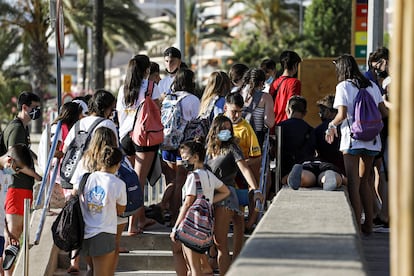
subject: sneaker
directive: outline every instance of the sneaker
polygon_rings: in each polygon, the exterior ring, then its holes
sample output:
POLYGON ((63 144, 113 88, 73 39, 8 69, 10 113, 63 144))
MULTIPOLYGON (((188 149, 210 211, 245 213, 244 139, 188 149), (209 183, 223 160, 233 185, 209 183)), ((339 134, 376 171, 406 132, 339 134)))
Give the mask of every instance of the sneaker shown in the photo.
POLYGON ((382 220, 382 219, 377 216, 377 218, 376 216, 373 220, 374 227, 378 227, 389 228, 389 222, 386 222, 382 220))
POLYGON ((325 173, 325 180, 323 186, 323 190, 328 191, 332 191, 336 189, 337 187, 336 175, 334 171, 330 170, 327 170, 325 173))
POLYGON ((297 191, 301 184, 301 177, 303 165, 301 164, 295 164, 292 169, 288 176, 287 182, 288 182, 289 187, 297 191))

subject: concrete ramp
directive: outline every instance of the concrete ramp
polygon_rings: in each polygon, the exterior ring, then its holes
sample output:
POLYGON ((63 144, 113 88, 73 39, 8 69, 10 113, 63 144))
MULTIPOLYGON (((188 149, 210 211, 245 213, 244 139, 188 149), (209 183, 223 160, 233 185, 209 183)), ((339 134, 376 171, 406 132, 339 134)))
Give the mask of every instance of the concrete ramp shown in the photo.
POLYGON ((360 245, 360 238, 355 223, 350 205, 344 191, 337 191, 329 192, 318 189, 302 189, 295 191, 284 187, 278 194, 254 232, 245 245, 240 255, 232 265, 227 275, 231 276, 252 275, 335 275, 366 275, 364 268, 360 245))

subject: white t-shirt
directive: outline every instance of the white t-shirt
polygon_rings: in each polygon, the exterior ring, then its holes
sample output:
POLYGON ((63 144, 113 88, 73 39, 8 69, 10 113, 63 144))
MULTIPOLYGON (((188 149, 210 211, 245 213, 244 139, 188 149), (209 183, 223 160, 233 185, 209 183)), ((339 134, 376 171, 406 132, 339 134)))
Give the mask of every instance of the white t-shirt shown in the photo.
MULTIPOLYGON (((90 127, 95 121, 96 120, 101 117, 91 115, 83 118, 80 120, 80 124, 79 129, 82 131, 87 131, 90 127)), ((100 127, 106 127, 112 129, 116 136, 118 141, 118 131, 116 126, 114 122, 108 119, 105 119, 97 125, 93 131, 91 135, 93 135, 96 130, 100 127)), ((64 144, 66 147, 69 146, 72 141, 75 137, 76 133, 75 132, 75 126, 73 126, 70 130, 66 138, 65 139, 64 144)))
POLYGON ((175 78, 175 76, 168 75, 163 78, 163 80, 162 78, 158 84, 161 94, 170 94, 172 90, 171 91, 171 86, 175 78))
MULTIPOLYGON (((38 165, 42 173, 43 172, 44 172, 46 168, 47 158, 48 160, 48 155, 46 155, 46 148, 48 153, 50 150, 50 146, 52 146, 48 144, 48 140, 51 143, 53 143, 54 136, 56 132, 57 128, 57 124, 54 124, 50 126, 50 138, 48 139, 47 131, 46 127, 43 131, 39 142, 38 149, 38 165)), ((58 138, 58 142, 62 142, 63 143, 62 135, 62 131, 60 131, 59 134, 58 138)))
MULTIPOLYGON (((129 107, 127 107, 124 101, 124 85, 121 86, 118 92, 117 100, 116 109, 118 113, 119 131, 119 135, 121 139, 128 133, 132 130, 133 125, 136 111, 140 103, 144 100, 145 94, 148 89, 148 85, 149 81, 145 78, 142 83, 138 97, 134 105, 129 107)), ((159 99, 161 94, 158 86, 155 83, 154 86, 152 95, 152 99, 155 100, 159 99)))
POLYGON ((181 106, 182 116, 184 120, 189 121, 196 118, 198 115, 200 107, 200 102, 199 98, 192 94, 186 92, 178 91, 174 93, 178 94, 183 93, 187 93, 187 97, 186 95, 180 102, 181 106))
MULTIPOLYGON (((203 193, 212 205, 213 202, 214 192, 215 189, 219 189, 222 185, 224 185, 222 181, 217 178, 211 171, 203 169, 196 169, 194 172, 198 173, 203 191, 203 193)), ((197 195, 196 190, 196 183, 195 178, 193 173, 189 173, 185 183, 182 190, 182 197, 184 202, 186 195, 197 195)))
POLYGON ((4 207, 7 190, 9 185, 13 183, 13 177, 10 175, 4 174, 2 170, 0 170, 0 236, 4 236, 5 222, 5 209, 4 207))
MULTIPOLYGON (((351 136, 350 135, 350 126, 353 122, 354 106, 354 100, 359 90, 353 83, 348 80, 341 82, 337 84, 335 98, 333 107, 337 109, 340 106, 347 106, 347 118, 342 123, 340 127, 341 131, 340 150, 343 151, 349 149, 350 145, 351 136), (349 126, 347 120, 349 120, 349 126)), ((374 151, 381 151, 381 140, 378 134, 374 141, 364 141, 352 139, 352 149, 361 149, 361 148, 374 151)), ((383 101, 379 88, 371 80, 371 87, 368 86, 366 89, 370 94, 374 100, 377 105, 383 101)))
POLYGON ((81 208, 85 224, 84 239, 90 238, 100 233, 106 232, 104 233, 116 234, 117 228, 117 219, 116 204, 125 206, 127 202, 125 183, 113 174, 99 171, 91 174, 88 179, 81 197, 81 208))

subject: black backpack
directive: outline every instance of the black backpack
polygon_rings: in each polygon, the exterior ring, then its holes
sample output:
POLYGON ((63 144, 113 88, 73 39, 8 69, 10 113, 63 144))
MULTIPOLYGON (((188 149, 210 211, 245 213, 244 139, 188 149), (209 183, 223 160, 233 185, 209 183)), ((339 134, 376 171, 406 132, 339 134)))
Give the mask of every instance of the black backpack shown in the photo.
POLYGON ((69 252, 69 256, 73 259, 79 254, 82 244, 84 237, 84 231, 85 225, 81 211, 79 194, 82 194, 88 177, 89 177, 90 173, 85 173, 82 178, 79 187, 78 193, 70 198, 65 205, 53 223, 51 228, 52 232, 53 240, 56 246, 62 250, 69 252), (71 250, 76 250, 75 256, 71 256, 71 250))
POLYGON ((61 182, 61 186, 66 189, 72 189, 73 186, 70 182, 76 168, 85 151, 86 150, 91 138, 91 134, 98 124, 105 120, 104 118, 97 118, 87 131, 80 130, 80 121, 77 121, 73 127, 75 128, 75 137, 70 144, 67 151, 63 157, 61 164, 60 172, 61 182))

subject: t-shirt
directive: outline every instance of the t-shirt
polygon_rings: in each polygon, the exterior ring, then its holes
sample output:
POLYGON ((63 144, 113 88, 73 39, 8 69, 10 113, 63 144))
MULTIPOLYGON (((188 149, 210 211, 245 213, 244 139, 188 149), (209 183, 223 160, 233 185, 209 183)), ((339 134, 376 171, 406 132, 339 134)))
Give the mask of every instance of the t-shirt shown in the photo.
POLYGON ((209 157, 207 164, 216 177, 220 179, 225 185, 230 186, 235 186, 235 178, 237 174, 238 170, 237 162, 244 159, 243 154, 238 145, 231 144, 228 149, 224 150, 222 154, 213 158, 209 157))
POLYGON ((88 178, 81 197, 81 208, 83 216, 85 222, 84 239, 90 238, 100 233, 105 233, 116 234, 117 228, 117 217, 116 204, 123 206, 125 206, 127 202, 125 183, 113 174, 105 172, 98 171, 91 174, 88 178))
MULTIPOLYGON (((203 169, 197 169, 193 172, 198 173, 204 196, 208 199, 211 204, 213 203, 214 191, 215 189, 219 189, 222 185, 224 185, 222 181, 217 178, 211 171, 203 169)), ((197 195, 195 178, 193 173, 189 173, 187 176, 186 181, 183 187, 182 192, 182 197, 184 202, 186 195, 197 195)))
POLYGON ((159 88, 161 94, 169 94, 172 92, 171 87, 172 84, 175 78, 175 76, 167 75, 163 79, 162 78, 158 84, 159 88))
MULTIPOLYGON (((15 144, 22 143, 30 147, 30 137, 28 128, 24 126, 22 121, 18 118, 16 118, 8 124, 4 130, 3 134, 4 136, 4 141, 6 148, 8 148, 15 145, 15 144)), ((34 183, 34 178, 22 173, 14 175, 13 182, 10 186, 12 188, 17 188, 29 190, 32 190, 34 183)), ((31 168, 34 169, 34 167, 31 168)))
POLYGON ((341 170, 341 174, 345 172, 342 153, 339 149, 340 137, 340 132, 339 137, 335 137, 332 144, 327 143, 325 139, 325 132, 328 128, 328 125, 331 120, 325 120, 319 125, 315 129, 315 148, 317 152, 319 159, 323 161, 328 162, 333 164, 341 170))
POLYGON ((244 119, 242 119, 239 123, 235 124, 233 124, 233 128, 234 136, 238 138, 239 140, 239 146, 242 151, 243 155, 246 159, 252 157, 256 157, 261 156, 261 149, 256 135, 255 132, 249 123, 244 119))
POLYGON ((8 187, 12 182, 13 180, 13 176, 4 174, 2 170, 0 170, 0 236, 4 236, 5 222, 5 209, 4 207, 6 195, 8 187))
MULTIPOLYGON (((146 92, 148 89, 149 80, 145 79, 142 82, 138 97, 135 104, 132 106, 127 107, 124 101, 124 85, 121 86, 118 92, 117 100, 116 109, 118 113, 119 131, 119 135, 121 139, 132 130, 133 125, 137 108, 144 98, 146 92)), ((155 83, 152 94, 152 99, 155 100, 159 99, 161 94, 158 86, 155 83)))
MULTIPOLYGON (((350 144, 352 145, 352 149, 361 149, 361 148, 374 151, 381 151, 381 140, 379 135, 372 141, 363 141, 359 140, 351 139, 350 132, 350 126, 353 122, 354 106, 354 101, 357 94, 360 90, 350 81, 343 81, 337 84, 335 98, 333 107, 337 109, 341 106, 347 106, 347 118, 342 122, 340 127, 341 133, 340 150, 344 151, 350 148, 350 144), (349 125, 347 124, 349 119, 349 125)), ((381 102, 383 102, 383 99, 379 90, 378 86, 371 81, 372 86, 368 86, 366 89, 370 94, 374 100, 377 105, 381 102)))
POLYGON ((292 168, 294 164, 299 164, 306 160, 312 160, 315 155, 315 140, 314 131, 312 127, 302 119, 296 118, 291 118, 280 123, 282 136, 281 139, 281 156, 282 160, 281 164, 282 176, 287 175, 292 168))
POLYGON ((285 109, 289 99, 294 95, 301 95, 301 83, 298 79, 291 77, 281 76, 272 83, 269 94, 270 93, 274 100, 275 124, 277 124, 287 119, 288 119, 285 109), (275 95, 277 87, 280 87, 276 95, 275 95), (279 86, 279 85, 283 80, 283 83, 279 86))
MULTIPOLYGON (((80 124, 79 129, 82 131, 87 131, 90 127, 97 119, 102 117, 100 117, 91 115, 83 118, 80 120, 80 124)), ((106 127, 112 129, 115 134, 118 141, 118 131, 116 126, 114 122, 108 119, 105 119, 102 121, 96 126, 91 135, 93 135, 96 130, 100 127, 106 127)), ((75 137, 76 133, 75 132, 75 126, 73 126, 70 130, 64 142, 65 146, 69 146, 72 141, 75 137)))

